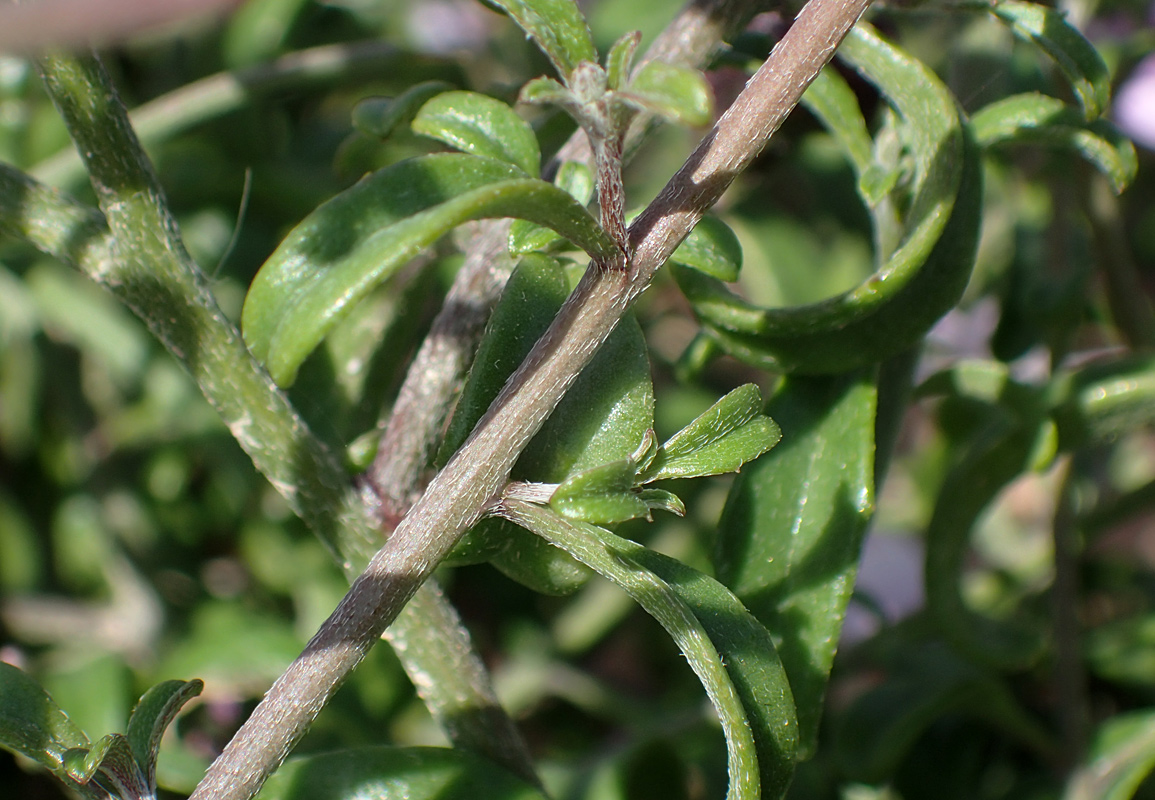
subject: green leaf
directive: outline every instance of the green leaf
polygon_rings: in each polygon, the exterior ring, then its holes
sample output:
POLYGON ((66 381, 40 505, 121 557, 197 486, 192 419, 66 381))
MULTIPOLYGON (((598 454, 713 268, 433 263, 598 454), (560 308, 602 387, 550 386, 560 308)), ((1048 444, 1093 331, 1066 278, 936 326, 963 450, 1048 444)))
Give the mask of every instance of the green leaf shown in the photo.
POLYGON ((747 384, 729 393, 663 445, 641 477, 646 483, 673 478, 689 478, 734 472, 748 462, 754 460, 773 447, 781 439, 781 431, 773 420, 761 414, 762 400, 758 386, 747 384))
MULTIPOLYGON (((906 208, 901 237, 878 271, 857 288, 818 303, 788 308, 761 308, 738 297, 717 280, 675 265, 672 272, 707 331, 725 353, 765 369, 813 374, 839 373, 889 358, 913 345, 960 297, 973 267, 981 214, 982 177, 977 149, 961 120, 950 92, 924 65, 880 39, 868 25, 859 24, 845 40, 838 54, 877 86, 898 115, 913 165, 911 196, 900 201, 906 208)), ((845 128, 849 112, 842 105, 826 127, 845 128)), ((878 232, 886 227, 883 210, 872 207, 878 232)), ((877 179, 861 172, 860 186, 869 186, 877 179)), ((855 143, 859 134, 846 134, 838 140, 855 143)), ((820 116, 830 104, 811 105, 820 116)))
POLYGON ((64 754, 64 763, 69 777, 81 785, 92 785, 111 788, 121 800, 151 800, 155 794, 134 758, 131 746, 124 734, 115 733, 102 737, 90 750, 83 748, 71 749, 64 754))
POLYGON ((1062 800, 1131 800, 1146 777, 1155 769, 1155 711, 1145 710, 1117 715, 1104 721, 1094 736, 1086 761, 1070 778, 1062 800))
POLYGON ((536 136, 530 126, 507 105, 498 100, 478 93, 465 91, 453 91, 439 94, 423 105, 413 120, 412 127, 415 132, 439 140, 465 153, 492 158, 516 166, 531 177, 539 177, 541 156, 536 136))
POLYGON ((352 125, 366 135, 383 140, 389 138, 397 129, 409 126, 419 110, 431 99, 439 94, 455 89, 453 85, 443 81, 428 81, 413 86, 394 98, 371 97, 358 102, 352 111, 352 125))
POLYGON ((615 92, 616 97, 641 110, 653 113, 680 124, 691 126, 702 126, 711 122, 712 108, 712 95, 709 85, 700 71, 659 61, 651 61, 644 64, 637 70, 626 88, 615 92))
MULTIPOLYGON (((515 255, 519 255, 535 251, 545 252, 566 241, 552 229, 524 220, 514 220, 511 225, 508 244, 510 252, 515 255)), ((553 181, 554 185, 571 195, 580 204, 584 207, 588 205, 593 195, 594 185, 592 174, 587 165, 573 161, 568 161, 561 164, 553 181)))
POLYGON ((576 66, 583 61, 597 62, 597 54, 587 22, 573 0, 488 0, 504 10, 541 49, 551 61, 560 76, 567 78, 576 66))
POLYGON ((649 517, 649 507, 639 495, 633 491, 635 482, 635 465, 627 458, 577 473, 561 483, 550 497, 549 506, 566 519, 579 520, 596 524, 616 524, 632 519, 649 517))
POLYGON ((1042 5, 1014 0, 1003 0, 988 8, 995 17, 1009 26, 1016 35, 1033 42, 1051 57, 1067 78, 1082 106, 1086 120, 1094 120, 1106 112, 1110 101, 1110 77, 1108 69, 1096 49, 1059 11, 1042 5))
POLYGON ((769 633, 724 586, 680 562, 588 524, 561 519, 546 508, 519 501, 506 500, 497 512, 551 542, 622 588, 664 627, 678 644, 717 710, 727 741, 730 782, 728 800, 763 797, 775 798, 784 793, 793 773, 798 731, 791 689, 769 633))
MULTIPOLYGON (((514 479, 560 484, 575 473, 628 458, 653 424, 653 389, 644 337, 632 317, 622 323, 584 371, 513 467, 514 479)), ((462 443, 559 310, 570 289, 562 267, 546 256, 530 255, 521 259, 494 311, 446 435, 439 460, 444 462, 462 443)), ((508 576, 542 593, 567 594, 584 582, 589 573, 561 551, 513 526, 494 520, 484 520, 465 536, 451 555, 449 563, 470 563, 487 559, 508 576)))
POLYGON ((634 31, 625 34, 614 43, 606 57, 607 89, 616 90, 624 87, 627 83, 641 37, 640 31, 634 31))
POLYGON ((422 250, 461 223, 475 219, 509 216, 533 220, 552 227, 599 258, 611 257, 616 247, 596 222, 569 194, 543 181, 525 178, 521 170, 491 159, 455 154, 436 154, 402 162, 371 175, 318 208, 290 233, 259 271, 249 291, 242 316, 246 343, 281 386, 291 384, 301 363, 350 307, 422 250))
POLYGON ((408 800, 546 800, 538 790, 489 761, 461 750, 443 748, 370 746, 340 750, 329 753, 290 759, 269 780, 257 796, 257 800, 383 800, 402 797, 408 800))
POLYGON ((1053 743, 1046 729, 1022 707, 1002 678, 961 659, 939 643, 905 642, 877 686, 864 693, 839 717, 834 738, 840 770, 852 779, 872 783, 885 781, 893 775, 918 739, 933 724, 953 715, 982 719, 1000 728, 1037 752, 1053 757, 1053 743))
POLYGON ((829 673, 856 573, 862 536, 873 512, 874 485, 873 474, 876 388, 871 377, 860 374, 827 378, 788 377, 771 400, 767 411, 783 429, 783 440, 771 453, 746 467, 734 482, 720 523, 715 555, 716 573, 761 622, 780 637, 779 652, 790 679, 798 709, 800 751, 804 757, 813 752, 829 673))
POLYGON ((1117 195, 1133 181, 1138 171, 1138 161, 1134 145, 1107 120, 1097 119, 1088 123, 1078 111, 1056 98, 1036 93, 1026 93, 1002 99, 985 107, 973 116, 972 123, 977 142, 984 148, 1006 144, 1041 144, 1069 149, 1079 153, 1110 181, 1113 190, 1117 195))
POLYGON ((163 733, 183 706, 190 700, 200 694, 204 685, 202 681, 194 679, 190 681, 169 680, 151 687, 140 699, 131 714, 127 726, 126 735, 133 755, 149 786, 156 788, 156 762, 163 733))
POLYGON ((1133 356, 1101 364, 1091 364, 1073 372, 1062 374, 1055 380, 1053 413, 1065 449, 1074 449, 1092 443, 1105 443, 1155 422, 1155 358, 1148 356, 1133 356))
POLYGON ((742 262, 742 249, 737 237, 726 223, 716 217, 707 215, 703 217, 670 257, 671 262, 695 269, 724 282, 732 282, 737 281, 742 262))
POLYGON ((17 667, 0 661, 0 747, 38 762, 60 777, 65 778, 64 753, 73 748, 88 747, 89 741, 36 682, 17 667))

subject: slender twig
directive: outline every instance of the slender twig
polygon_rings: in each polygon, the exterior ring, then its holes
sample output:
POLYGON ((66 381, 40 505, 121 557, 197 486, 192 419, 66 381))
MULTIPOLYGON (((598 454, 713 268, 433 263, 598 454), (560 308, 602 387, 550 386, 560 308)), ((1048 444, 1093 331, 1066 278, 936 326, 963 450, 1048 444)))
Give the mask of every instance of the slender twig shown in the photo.
POLYGON ((588 270, 552 325, 510 380, 471 435, 427 489, 300 656, 279 679, 208 772, 190 800, 248 800, 285 757, 346 676, 464 532, 481 517, 506 481, 516 458, 661 265, 707 209, 765 145, 868 4, 868 0, 811 0, 740 96, 653 203, 630 229, 634 253, 629 270, 588 270))
MULTIPOLYGON (((429 334, 413 360, 381 437, 375 459, 366 477, 381 502, 381 525, 392 531, 422 491, 425 474, 485 324, 510 272, 509 262, 498 257, 506 248, 508 222, 496 221, 479 223, 476 234, 464 247, 467 257, 429 334)), ((640 63, 656 60, 698 68, 704 67, 723 40, 741 29, 759 11, 766 9, 766 0, 691 0, 651 45, 640 63)), ((575 132, 545 168, 548 175, 564 161, 590 162, 592 158, 587 136, 580 130, 575 132)), ((632 151, 649 126, 648 115, 639 115, 627 134, 626 153, 632 151)))

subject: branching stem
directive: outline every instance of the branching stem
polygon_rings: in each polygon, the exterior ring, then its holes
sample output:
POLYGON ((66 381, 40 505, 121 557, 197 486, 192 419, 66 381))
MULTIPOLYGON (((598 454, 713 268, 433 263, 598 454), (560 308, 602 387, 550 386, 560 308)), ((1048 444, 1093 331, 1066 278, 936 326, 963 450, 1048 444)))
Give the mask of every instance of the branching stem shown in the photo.
POLYGON ((200 784, 190 800, 249 800, 285 757, 346 676, 469 526, 475 523, 505 482, 517 457, 667 257, 739 173, 755 158, 867 6, 869 0, 811 0, 740 96, 629 232, 635 253, 633 270, 589 270, 552 324, 457 453, 436 477, 301 655, 279 679, 200 784))

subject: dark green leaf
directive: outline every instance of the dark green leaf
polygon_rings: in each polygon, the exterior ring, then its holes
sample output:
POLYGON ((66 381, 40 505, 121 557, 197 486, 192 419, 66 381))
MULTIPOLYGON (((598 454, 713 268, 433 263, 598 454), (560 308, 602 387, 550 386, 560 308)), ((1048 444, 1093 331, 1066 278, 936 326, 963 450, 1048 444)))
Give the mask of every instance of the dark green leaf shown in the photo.
POLYGON ((588 25, 584 17, 573 0, 489 0, 495 5, 504 10, 543 51, 563 78, 568 78, 573 69, 582 61, 597 62, 597 55, 588 25))
POLYGON ((1078 111, 1055 98, 1035 93, 1014 95, 989 105, 974 115, 972 122, 976 140, 983 147, 1012 143, 1034 143, 1070 149, 1081 154, 1109 180, 1114 191, 1118 194, 1136 177, 1138 162, 1134 145, 1106 120, 1098 119, 1088 123, 1078 111))
POLYGON ((659 449, 653 461, 641 476, 646 483, 671 478, 689 478, 735 472, 744 464, 760 456, 775 445, 781 437, 781 431, 773 420, 760 414, 762 399, 758 386, 747 384, 726 395, 684 429, 676 434, 659 449))
MULTIPOLYGON (((509 249, 512 254, 519 255, 535 251, 547 251, 565 241, 560 235, 551 229, 525 220, 514 220, 510 227, 509 242, 509 249)), ((554 185, 570 194, 583 207, 588 205, 593 194, 594 186, 592 175, 588 167, 578 162, 566 161, 559 168, 553 181, 554 185)))
POLYGON ((541 156, 536 136, 531 127, 506 104, 482 94, 465 91, 453 91, 439 94, 423 105, 413 120, 412 127, 415 132, 439 140, 461 151, 474 155, 492 158, 516 166, 531 177, 539 177, 541 156))
MULTIPOLYGON (((913 187, 897 247, 874 276, 852 291, 811 305, 781 309, 762 308, 738 298, 716 279, 675 266, 672 271, 706 329, 724 351, 759 367, 812 374, 841 372, 888 358, 917 342, 934 323, 957 302, 968 281, 974 260, 981 212, 982 177, 977 151, 948 90, 925 66, 880 39, 868 25, 858 25, 845 40, 838 54, 876 85, 896 111, 913 158, 913 187)), ((818 115, 834 108, 828 127, 838 130, 859 124, 840 102, 812 104, 818 115)), ((848 133, 838 138, 860 151, 859 133, 848 133)), ((860 185, 873 182, 862 174, 860 185)))
POLYGON ((1109 442, 1155 421, 1155 359, 1148 356, 1135 356, 1101 364, 1093 364, 1061 376, 1055 383, 1055 408, 1053 413, 1059 428, 1064 448, 1072 449, 1092 443, 1109 442))
POLYGON ((1096 733, 1085 763, 1072 775, 1062 800, 1130 800, 1155 766, 1155 712, 1144 710, 1115 716, 1105 721, 1096 733))
POLYGON ((567 193, 543 181, 524 178, 522 171, 491 159, 455 154, 439 154, 409 160, 381 170, 321 206, 294 229, 262 267, 249 290, 242 316, 246 343, 281 385, 291 384, 301 363, 350 307, 426 247, 463 221, 491 217, 520 217, 549 225, 599 258, 611 257, 616 247, 592 217, 567 193))
MULTIPOLYGON (((628 458, 653 424, 653 392, 645 341, 635 321, 628 319, 615 331, 522 454, 511 475, 515 479, 559 484, 575 473, 628 458)), ((553 319, 570 290, 561 266, 548 257, 533 255, 523 258, 507 285, 483 338, 445 439, 440 460, 446 460, 471 431, 506 381, 553 319)), ((488 558, 508 576, 542 592, 560 595, 574 590, 589 574, 559 550, 513 526, 487 519, 467 535, 450 558, 465 563, 488 558)))
POLYGON ((112 789, 121 800, 151 800, 155 793, 134 758, 131 746, 123 734, 113 733, 102 738, 89 750, 83 748, 71 749, 64 754, 64 761, 67 773, 71 779, 82 785, 92 784, 112 789))
POLYGON ((742 261, 742 249, 737 237, 726 223, 713 216, 704 216, 670 257, 671 262, 696 269, 721 281, 733 282, 738 279, 742 261))
POLYGON ((560 515, 569 519, 585 521, 594 524, 615 524, 632 519, 649 516, 649 508, 640 495, 634 492, 635 476, 635 465, 627 458, 574 474, 559 485, 550 498, 550 507, 560 515))
POLYGON ((544 537, 622 588, 663 626, 679 645, 717 710, 728 743, 730 784, 728 799, 781 797, 793 774, 797 733, 791 689, 769 633, 724 586, 688 566, 589 524, 560 519, 547 508, 519 501, 506 501, 498 513, 544 537))
POLYGON ((702 73, 696 70, 659 61, 651 61, 644 64, 637 70, 626 88, 615 93, 617 97, 640 109, 681 124, 692 126, 702 126, 710 123, 712 111, 712 93, 702 73))
POLYGON ((1053 59, 1070 82, 1083 108, 1085 120, 1094 120, 1107 111, 1110 100, 1110 74, 1098 52, 1082 33, 1069 23, 1061 12, 1043 5, 1015 0, 1002 0, 989 8, 995 17, 1009 26, 1016 35, 1032 41, 1053 59))
POLYGON ((126 735, 136 762, 150 787, 156 787, 156 761, 163 733, 179 711, 187 702, 201 693, 204 685, 200 680, 185 681, 171 680, 153 686, 141 697, 129 718, 126 735))
POLYGON ((443 81, 428 81, 411 87, 395 98, 371 97, 361 101, 352 110, 352 124, 364 134, 383 140, 388 138, 399 128, 408 127, 419 110, 431 99, 437 95, 455 89, 453 85, 443 81))
POLYGON ((856 574, 861 538, 873 511, 873 474, 876 389, 872 378, 854 375, 828 378, 788 378, 771 400, 767 412, 782 426, 783 441, 765 457, 747 466, 734 482, 720 525, 715 560, 717 575, 765 626, 780 636, 779 651, 797 701, 801 753, 813 752, 829 672, 856 574))
POLYGON ((64 776, 63 754, 70 749, 87 747, 90 741, 69 719, 41 687, 21 670, 4 662, 0 662, 0 747, 38 762, 60 777, 64 776))
POLYGON ((464 751, 446 748, 373 746, 349 749, 288 760, 270 779, 257 796, 257 800, 391 800, 396 797, 411 800, 546 800, 538 790, 490 762, 464 751))

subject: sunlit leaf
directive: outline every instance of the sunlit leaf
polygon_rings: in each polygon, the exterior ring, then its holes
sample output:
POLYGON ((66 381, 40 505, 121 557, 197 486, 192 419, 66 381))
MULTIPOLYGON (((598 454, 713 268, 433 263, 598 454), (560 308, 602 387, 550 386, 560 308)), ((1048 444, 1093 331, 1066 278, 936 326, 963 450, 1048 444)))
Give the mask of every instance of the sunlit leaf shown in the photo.
POLYGON ((204 685, 200 680, 185 681, 171 680, 153 686, 140 698, 129 719, 126 734, 133 755, 148 784, 156 787, 156 762, 162 736, 168 726, 187 702, 201 693, 204 685))
MULTIPOLYGON (((509 249, 512 254, 519 255, 535 251, 549 251, 565 241, 560 235, 550 228, 524 220, 514 220, 510 226, 509 241, 509 249)), ((573 161, 567 161, 561 164, 553 181, 554 185, 570 194, 582 206, 587 206, 593 196, 594 186, 592 174, 586 165, 573 161)))
POLYGON ((504 501, 499 514, 540 535, 619 586, 659 622, 675 640, 705 688, 719 716, 727 741, 730 781, 728 800, 781 796, 793 775, 797 731, 791 690, 767 629, 760 624, 724 586, 694 569, 592 525, 562 519, 547 508, 520 501, 504 501))
POLYGON ((637 31, 633 31, 622 36, 611 48, 606 58, 607 87, 611 90, 620 89, 626 85, 637 49, 641 39, 641 34, 637 31))
POLYGON ((716 573, 761 622, 782 638, 779 650, 797 702, 801 753, 813 753, 830 668, 856 573, 862 536, 873 511, 874 493, 873 471, 876 388, 870 376, 856 375, 827 378, 789 378, 770 401, 767 412, 782 427, 782 442, 764 457, 747 466, 736 479, 720 523, 715 556, 716 573))
POLYGON ((412 122, 414 132, 439 140, 465 153, 492 158, 516 166, 531 177, 539 177, 541 155, 536 136, 531 127, 506 104, 485 95, 464 91, 454 91, 438 94, 423 105, 412 122))
POLYGON ((690 267, 724 282, 737 282, 742 262, 742 249, 737 237, 727 224, 716 217, 707 215, 701 219, 691 232, 670 257, 671 262, 690 267))
POLYGON ((973 116, 972 122, 976 140, 984 147, 1006 144, 1040 144, 1068 149, 1079 153, 1108 179, 1115 193, 1121 192, 1137 176, 1138 162, 1134 145, 1108 121, 1100 119, 1088 123, 1078 111, 1056 98, 1036 93, 1027 93, 1006 98, 985 107, 973 116))
POLYGON ((82 748, 72 749, 64 753, 64 762, 68 776, 81 785, 93 784, 96 777, 95 786, 110 786, 122 800, 149 800, 154 792, 134 758, 127 737, 116 732, 101 738, 90 750, 82 748))
POLYGON ((1032 41, 1052 58, 1069 81, 1083 108, 1085 119, 1090 120, 1098 118, 1107 110, 1110 100, 1110 78, 1109 71, 1095 47, 1066 19, 1062 12, 1043 5, 1015 0, 1001 0, 988 8, 997 19, 1008 25, 1016 35, 1032 41))
POLYGON ((525 178, 522 171, 496 160, 456 154, 439 154, 409 160, 381 170, 321 206, 294 229, 257 273, 246 299, 242 320, 247 344, 281 385, 291 384, 301 363, 350 307, 425 248, 462 222, 489 217, 519 217, 549 225, 597 257, 611 257, 616 247, 592 217, 569 194, 543 181, 525 178))
POLYGON ((699 71, 659 61, 651 61, 644 64, 636 71, 627 87, 616 92, 616 96, 639 109, 650 112, 684 125, 701 126, 710 123, 712 108, 712 93, 703 75, 699 71))
POLYGON ((582 61, 597 62, 597 55, 587 22, 573 0, 488 0, 504 10, 543 51, 563 78, 567 78, 576 66, 582 61))
POLYGON ((1148 775, 1155 769, 1155 712, 1146 710, 1117 715, 1104 721, 1096 733, 1084 764, 1075 771, 1068 783, 1062 800, 1130 800, 1148 775))
POLYGON ((77 728, 38 684, 19 668, 0 661, 0 747, 38 762, 59 776, 64 777, 64 753, 73 748, 87 747, 90 743, 84 733, 77 728))

